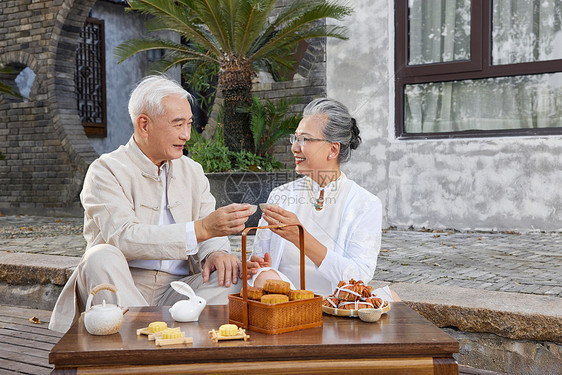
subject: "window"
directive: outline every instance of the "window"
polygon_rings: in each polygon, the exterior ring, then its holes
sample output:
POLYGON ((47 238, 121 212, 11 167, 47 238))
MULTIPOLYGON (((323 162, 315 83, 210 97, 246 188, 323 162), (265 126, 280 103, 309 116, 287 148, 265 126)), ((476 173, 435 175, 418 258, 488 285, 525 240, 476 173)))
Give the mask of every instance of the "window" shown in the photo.
POLYGON ((396 3, 396 56, 395 74, 396 136, 403 138, 483 137, 505 135, 525 135, 562 134, 562 40, 562 3, 558 0, 400 0, 396 3))
POLYGON ((0 104, 11 102, 26 102, 29 100, 30 92, 36 76, 35 72, 30 68, 22 64, 14 63, 16 64, 5 64, 0 61, 0 104))
POLYGON ((105 75, 105 52, 104 21, 93 18, 87 18, 81 31, 79 45, 76 52, 76 65, 75 78, 77 97, 77 105, 81 121, 87 136, 99 136, 103 137, 107 136, 106 94, 105 75))

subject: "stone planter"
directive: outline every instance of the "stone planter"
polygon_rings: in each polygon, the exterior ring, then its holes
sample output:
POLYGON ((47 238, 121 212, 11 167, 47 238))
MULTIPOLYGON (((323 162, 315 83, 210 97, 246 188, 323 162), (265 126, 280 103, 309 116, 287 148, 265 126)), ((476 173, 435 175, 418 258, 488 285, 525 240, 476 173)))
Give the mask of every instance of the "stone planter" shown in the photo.
MULTIPOLYGON (((216 200, 216 207, 218 208, 233 203, 248 203, 257 205, 260 203, 266 202, 272 189, 293 180, 297 177, 293 169, 284 171, 270 172, 231 172, 207 173, 206 175, 210 183, 210 190, 216 200)), ((260 217, 262 213, 259 208, 246 222, 246 226, 257 226, 260 217)))

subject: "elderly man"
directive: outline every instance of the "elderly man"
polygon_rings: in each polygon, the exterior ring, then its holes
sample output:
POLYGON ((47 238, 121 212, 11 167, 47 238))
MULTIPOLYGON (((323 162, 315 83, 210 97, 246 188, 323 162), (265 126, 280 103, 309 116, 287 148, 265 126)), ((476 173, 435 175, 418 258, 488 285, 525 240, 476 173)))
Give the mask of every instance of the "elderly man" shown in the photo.
MULTIPOLYGON (((123 306, 170 305, 183 297, 170 288, 170 282, 180 280, 187 283, 210 304, 226 304, 228 294, 237 292, 240 288, 238 281, 241 270, 239 259, 231 253, 227 235, 240 232, 251 213, 250 204, 233 204, 215 210, 215 200, 209 189, 209 183, 200 165, 183 155, 182 150, 190 135, 192 122, 191 95, 175 82, 160 76, 151 76, 144 79, 132 92, 129 103, 129 111, 134 127, 134 134, 127 144, 108 154, 103 155, 90 165, 85 178, 81 199, 84 210, 84 236, 87 243, 86 252, 61 293, 54 309, 49 328, 65 332, 84 309, 89 293, 97 284, 108 283, 117 286, 123 306)), ((107 294, 98 298, 113 301, 115 297, 107 294)))

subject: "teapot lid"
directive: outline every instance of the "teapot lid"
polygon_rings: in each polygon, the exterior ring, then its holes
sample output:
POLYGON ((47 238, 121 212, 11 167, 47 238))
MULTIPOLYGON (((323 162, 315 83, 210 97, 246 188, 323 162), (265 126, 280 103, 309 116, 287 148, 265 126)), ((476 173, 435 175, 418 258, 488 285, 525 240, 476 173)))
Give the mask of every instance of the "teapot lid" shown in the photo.
POLYGON ((110 284, 100 284, 93 289, 90 293, 87 301, 85 311, 89 311, 93 308, 96 308, 96 310, 106 309, 114 309, 116 306, 118 309, 121 304, 119 294, 116 287, 110 284), (117 301, 117 305, 110 304, 106 304, 105 299, 103 301, 102 305, 92 306, 92 302, 93 298, 100 290, 108 290, 113 291, 116 295, 117 301))
POLYGON ((99 311, 111 311, 117 308, 118 309, 120 310, 118 306, 114 304, 106 304, 105 298, 101 304, 91 306, 90 311, 92 310, 99 311))

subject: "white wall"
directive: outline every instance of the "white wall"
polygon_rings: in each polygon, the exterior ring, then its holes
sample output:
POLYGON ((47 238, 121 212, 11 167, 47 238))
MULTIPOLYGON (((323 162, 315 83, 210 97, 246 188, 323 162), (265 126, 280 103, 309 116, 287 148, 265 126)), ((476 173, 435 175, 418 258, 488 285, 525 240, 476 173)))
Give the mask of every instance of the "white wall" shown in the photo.
POLYGON ((389 0, 355 0, 350 3, 356 12, 343 22, 352 32, 348 41, 329 40, 327 47, 327 94, 347 105, 358 121, 364 143, 355 152, 350 162, 343 167, 348 176, 381 198, 384 206, 384 226, 443 229, 448 228, 463 230, 512 230, 524 232, 535 230, 562 231, 562 136, 485 138, 444 140, 397 140, 394 135, 394 109, 393 56, 394 50, 393 12, 394 2, 389 0))

